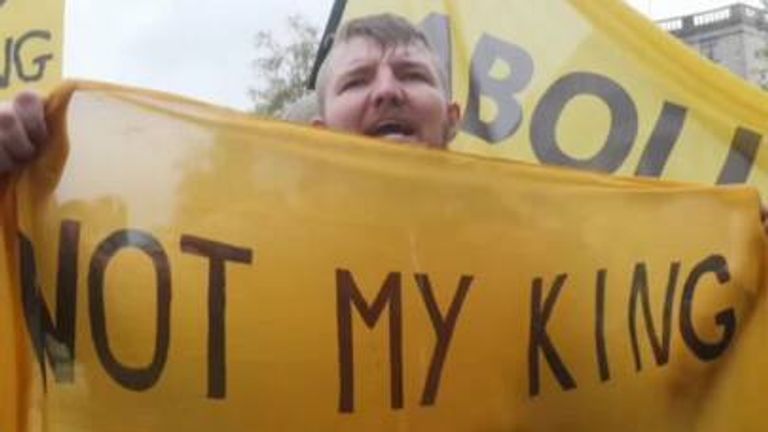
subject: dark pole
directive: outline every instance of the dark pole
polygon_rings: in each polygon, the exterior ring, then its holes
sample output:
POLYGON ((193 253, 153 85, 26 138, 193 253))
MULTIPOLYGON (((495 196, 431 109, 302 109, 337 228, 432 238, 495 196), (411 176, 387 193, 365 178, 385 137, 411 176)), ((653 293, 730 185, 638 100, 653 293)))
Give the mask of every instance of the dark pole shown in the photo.
POLYGON ((314 89, 320 68, 328 53, 333 43, 333 37, 342 19, 346 6, 347 0, 335 0, 321 40, 311 73, 307 85, 309 89, 314 89))

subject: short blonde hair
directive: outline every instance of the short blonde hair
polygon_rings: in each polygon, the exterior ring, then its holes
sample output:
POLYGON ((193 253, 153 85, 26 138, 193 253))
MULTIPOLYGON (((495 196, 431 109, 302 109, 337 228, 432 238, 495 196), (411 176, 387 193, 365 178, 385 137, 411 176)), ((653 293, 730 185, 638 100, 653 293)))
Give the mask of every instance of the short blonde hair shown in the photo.
POLYGON ((333 45, 322 64, 317 77, 316 88, 317 101, 320 113, 324 113, 325 92, 330 72, 333 54, 340 45, 358 37, 372 40, 383 48, 388 48, 398 46, 406 46, 416 44, 423 46, 430 54, 431 60, 437 71, 441 87, 446 97, 450 97, 450 85, 447 74, 440 62, 434 48, 429 41, 425 33, 401 16, 388 13, 384 13, 352 19, 343 25, 333 36, 333 45))

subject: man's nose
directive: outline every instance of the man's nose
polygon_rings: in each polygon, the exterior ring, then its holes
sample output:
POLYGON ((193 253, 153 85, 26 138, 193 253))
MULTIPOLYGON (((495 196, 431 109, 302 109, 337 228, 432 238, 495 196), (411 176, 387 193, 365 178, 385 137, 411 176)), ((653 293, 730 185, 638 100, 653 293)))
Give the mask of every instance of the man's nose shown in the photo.
POLYGON ((403 87, 395 75, 389 70, 386 69, 381 71, 377 74, 372 96, 374 103, 377 107, 388 106, 401 106, 405 100, 405 95, 403 87))

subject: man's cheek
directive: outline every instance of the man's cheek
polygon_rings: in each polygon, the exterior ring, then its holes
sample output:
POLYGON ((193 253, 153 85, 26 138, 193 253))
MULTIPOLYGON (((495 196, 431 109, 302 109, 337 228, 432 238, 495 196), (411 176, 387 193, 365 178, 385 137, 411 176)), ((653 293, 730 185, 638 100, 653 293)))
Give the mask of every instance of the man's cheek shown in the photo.
POLYGON ((365 108, 363 104, 358 101, 352 100, 346 100, 334 111, 334 118, 338 127, 346 131, 360 133, 364 133, 363 128, 363 122, 365 114, 365 108))

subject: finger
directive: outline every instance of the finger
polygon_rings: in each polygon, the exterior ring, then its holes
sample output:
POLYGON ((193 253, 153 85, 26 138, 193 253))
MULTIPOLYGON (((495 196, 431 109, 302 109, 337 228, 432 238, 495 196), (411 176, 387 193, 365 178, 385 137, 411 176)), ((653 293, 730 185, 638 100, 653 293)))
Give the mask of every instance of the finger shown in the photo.
POLYGON ((13 103, 13 108, 21 122, 22 126, 33 145, 36 148, 43 144, 48 138, 48 133, 45 118, 43 101, 39 95, 30 91, 23 91, 16 96, 13 103))
MULTIPOLYGON (((1 145, 0 147, 0 174, 5 174, 13 170, 18 165, 14 159, 8 153, 1 145)), ((2 136, 2 133, 0 133, 0 136, 2 136)))
POLYGON ((0 147, 5 157, 18 160, 26 160, 33 156, 35 151, 33 146, 24 130, 20 120, 13 110, 5 108, 0 110, 0 147))

